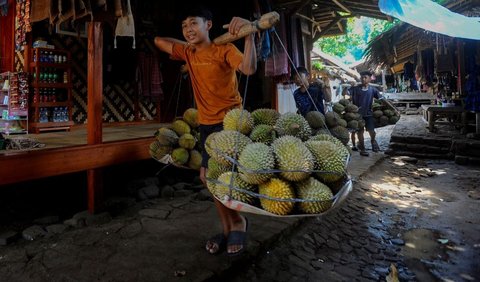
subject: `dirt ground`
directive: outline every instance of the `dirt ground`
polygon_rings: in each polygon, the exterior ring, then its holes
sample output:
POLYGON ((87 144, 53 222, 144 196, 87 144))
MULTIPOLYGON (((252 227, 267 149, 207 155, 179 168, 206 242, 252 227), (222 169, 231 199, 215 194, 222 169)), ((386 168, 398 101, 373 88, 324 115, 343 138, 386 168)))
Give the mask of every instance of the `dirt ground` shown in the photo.
POLYGON ((367 195, 380 200, 385 204, 392 204, 394 213, 387 209, 379 212, 379 221, 391 221, 390 235, 397 234, 405 243, 401 250, 408 268, 415 273, 419 281, 435 281, 439 279, 445 281, 480 281, 480 220, 478 216, 480 212, 480 168, 459 166, 450 161, 439 160, 419 161, 415 164, 409 163, 400 157, 382 162, 371 174, 362 180, 362 185, 371 187, 367 195))
POLYGON ((306 224, 297 230, 291 237, 282 239, 274 248, 268 250, 248 267, 240 272, 232 281, 278 281, 278 270, 282 273, 282 281, 398 281, 385 279, 392 271, 391 264, 397 268, 400 281, 480 281, 480 180, 480 167, 458 166, 453 161, 439 160, 421 160, 405 157, 387 157, 354 184, 354 190, 339 213, 328 218, 321 218, 306 224), (323 243, 316 242, 313 246, 305 243, 305 239, 312 236, 324 238, 323 243), (313 248, 304 255, 297 256, 298 250, 313 248), (329 246, 334 239, 339 242, 340 248, 329 246), (274 266, 278 268, 276 272, 269 271, 274 266))

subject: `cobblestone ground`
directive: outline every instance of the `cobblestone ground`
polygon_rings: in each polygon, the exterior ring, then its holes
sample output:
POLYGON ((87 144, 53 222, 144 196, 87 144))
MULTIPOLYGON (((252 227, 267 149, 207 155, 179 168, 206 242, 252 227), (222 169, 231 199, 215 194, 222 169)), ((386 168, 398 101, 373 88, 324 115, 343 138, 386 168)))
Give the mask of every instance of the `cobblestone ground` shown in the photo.
POLYGON ((467 169, 445 161, 420 162, 416 164, 410 164, 400 160, 386 159, 363 178, 358 180, 350 197, 336 214, 307 221, 290 236, 284 237, 269 250, 265 250, 261 256, 236 274, 234 278, 224 279, 230 281, 384 281, 391 271, 392 263, 397 270, 400 281, 476 281, 480 280, 479 263, 480 253, 479 220, 472 215, 465 215, 465 210, 478 214, 479 191, 473 183, 478 183, 480 168, 467 169), (449 189, 460 188, 452 194, 449 189))

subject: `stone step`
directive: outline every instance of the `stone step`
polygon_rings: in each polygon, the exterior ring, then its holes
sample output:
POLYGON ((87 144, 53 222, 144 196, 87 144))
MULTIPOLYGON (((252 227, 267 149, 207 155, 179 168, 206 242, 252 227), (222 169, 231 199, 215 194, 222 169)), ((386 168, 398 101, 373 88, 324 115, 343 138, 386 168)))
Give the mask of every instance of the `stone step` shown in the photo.
POLYGON ((448 154, 450 151, 450 147, 443 147, 433 146, 422 144, 401 143, 397 142, 390 142, 389 147, 393 150, 405 151, 409 151, 423 153, 445 154, 448 154))
POLYGON ((455 158, 455 163, 461 165, 480 165, 480 157, 475 157, 460 155, 456 155, 455 158))
POLYGON ((424 144, 432 146, 441 147, 446 147, 450 148, 450 147, 452 143, 452 139, 450 138, 441 138, 437 137, 435 138, 431 137, 417 136, 409 136, 393 134, 391 136, 390 142, 406 143, 411 144, 424 144))
POLYGON ((432 153, 425 153, 409 151, 397 150, 387 149, 384 153, 391 156, 406 156, 418 158, 423 159, 454 159, 454 155, 451 153, 444 154, 432 153))

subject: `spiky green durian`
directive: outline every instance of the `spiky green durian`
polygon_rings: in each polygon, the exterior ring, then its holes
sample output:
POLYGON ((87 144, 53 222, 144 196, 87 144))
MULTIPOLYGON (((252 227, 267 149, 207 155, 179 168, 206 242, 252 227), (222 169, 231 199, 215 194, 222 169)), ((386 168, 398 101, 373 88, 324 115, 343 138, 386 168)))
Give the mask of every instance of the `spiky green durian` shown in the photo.
POLYGON ((274 154, 272 150, 268 145, 261 143, 251 143, 246 146, 241 153, 238 160, 239 165, 238 170, 240 173, 240 177, 245 181, 250 184, 258 184, 262 183, 266 181, 274 175, 271 173, 265 173, 266 171, 275 169, 275 159, 274 154))
POLYGON ((179 137, 175 131, 169 128, 165 127, 160 127, 155 133, 156 140, 158 141, 160 145, 170 146, 174 146, 177 145, 179 137))
POLYGON ((163 145, 157 140, 156 140, 152 142, 149 147, 149 152, 152 157, 153 158, 158 160, 162 159, 165 155, 170 154, 172 153, 173 147, 165 145, 163 145))
POLYGON ((193 135, 189 133, 186 133, 181 136, 180 137, 178 141, 179 145, 184 148, 189 150, 194 148, 196 144, 196 140, 194 136, 193 135))
POLYGON ((250 134, 250 139, 254 142, 259 142, 267 144, 270 144, 275 139, 277 134, 273 126, 264 124, 260 124, 255 126, 252 130, 250 134))
POLYGON ((188 162, 188 167, 189 167, 195 170, 200 170, 202 161, 202 156, 200 152, 196 150, 190 150, 189 154, 190 156, 188 162))
POLYGON ((259 125, 261 124, 273 126, 275 125, 277 120, 280 115, 280 113, 273 109, 263 108, 262 108, 254 110, 251 114, 251 115, 254 121, 254 125, 259 125))
POLYGON ((297 137, 286 135, 275 140, 271 145, 274 152, 278 169, 285 170, 279 174, 286 179, 292 181, 300 181, 308 177, 311 171, 314 167, 314 159, 312 154, 301 140, 297 137), (297 171, 289 171, 291 170, 299 170, 297 171))
POLYGON ((332 202, 333 194, 329 187, 313 177, 311 177, 303 181, 295 183, 297 194, 297 199, 310 200, 308 201, 298 203, 300 210, 306 213, 313 214, 321 213, 327 210, 332 206, 332 202))
POLYGON ((289 112, 281 115, 278 119, 275 126, 276 131, 279 133, 279 136, 291 135, 299 138, 302 140, 307 140, 311 135, 312 130, 306 119, 301 115, 293 112, 289 112))
POLYGON ((199 126, 198 117, 198 110, 194 108, 189 108, 184 112, 183 116, 183 120, 187 123, 189 124, 192 129, 196 128, 199 126))
POLYGON ((191 131, 191 129, 190 125, 186 122, 180 119, 176 120, 172 123, 172 128, 176 133, 179 136, 181 136, 186 133, 190 133, 191 131))
POLYGON ((234 130, 246 135, 250 133, 253 127, 254 123, 253 119, 250 113, 246 110, 235 108, 227 112, 223 120, 223 130, 234 130))
POLYGON ((246 182, 239 177, 238 173, 230 172, 230 171, 221 174, 218 178, 215 187, 214 191, 217 198, 222 199, 226 196, 231 197, 232 199, 240 201, 249 204, 253 203, 255 196, 251 194, 248 194, 248 191, 255 192, 256 186, 250 184, 246 182), (240 190, 245 190, 245 192, 240 190))
POLYGON ((316 129, 325 128, 326 126, 325 121, 325 117, 321 112, 317 111, 311 111, 306 114, 305 118, 312 129, 316 129))
POLYGON ((189 158, 189 152, 185 148, 179 147, 177 148, 176 148, 172 151, 171 156, 174 163, 179 165, 183 165, 187 163, 189 158))
POLYGON ((231 165, 232 161, 227 158, 231 158, 237 160, 239 155, 246 145, 252 143, 251 139, 243 134, 237 131, 231 130, 223 130, 216 133, 215 135, 209 142, 205 144, 206 149, 210 156, 220 163, 227 166, 231 165))
POLYGON ((341 152, 344 154, 349 154, 349 153, 346 146, 342 143, 342 141, 337 138, 329 133, 325 134, 318 134, 314 136, 313 136, 308 140, 317 141, 328 141, 338 145, 338 148, 343 151, 341 152))
POLYGON ((330 131, 333 136, 337 138, 345 145, 347 145, 350 139, 350 134, 348 130, 346 127, 340 126, 335 126, 337 127, 330 128, 330 131))
POLYGON ((340 146, 332 142, 326 141, 306 141, 305 144, 315 157, 316 165, 316 169, 320 171, 317 173, 318 177, 323 181, 328 183, 338 181, 346 175, 346 168, 347 160, 349 156, 340 146))

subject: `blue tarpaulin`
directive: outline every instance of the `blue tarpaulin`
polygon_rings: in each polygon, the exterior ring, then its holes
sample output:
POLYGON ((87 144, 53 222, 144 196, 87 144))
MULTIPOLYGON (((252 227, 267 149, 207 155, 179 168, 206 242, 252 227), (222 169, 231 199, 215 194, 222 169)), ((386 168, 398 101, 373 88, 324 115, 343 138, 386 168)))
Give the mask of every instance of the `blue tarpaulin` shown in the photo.
POLYGON ((468 17, 451 11, 441 5, 429 0, 379 0, 379 7, 381 12, 418 27, 431 31, 453 37, 465 38, 470 39, 480 40, 480 19, 468 17))

